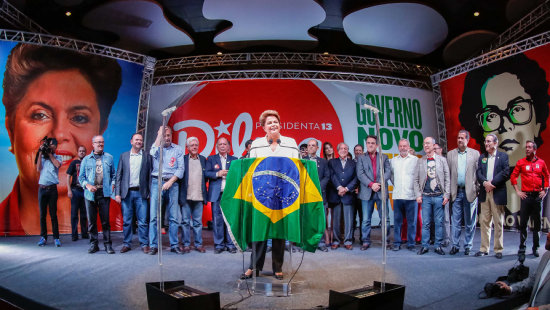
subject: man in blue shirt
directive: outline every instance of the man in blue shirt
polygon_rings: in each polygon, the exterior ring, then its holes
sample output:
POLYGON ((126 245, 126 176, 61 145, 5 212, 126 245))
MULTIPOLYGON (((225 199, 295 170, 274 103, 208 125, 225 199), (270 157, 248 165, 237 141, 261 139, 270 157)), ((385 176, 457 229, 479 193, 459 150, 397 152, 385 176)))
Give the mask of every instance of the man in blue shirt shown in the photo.
POLYGON ((165 127, 164 136, 162 125, 158 132, 157 137, 151 148, 150 153, 153 158, 153 169, 152 173, 150 198, 151 200, 149 234, 150 250, 149 254, 154 255, 158 253, 157 222, 157 212, 159 189, 159 179, 162 178, 162 202, 166 207, 169 214, 169 236, 171 251, 177 254, 183 254, 183 251, 179 248, 178 232, 180 224, 180 209, 178 204, 179 192, 179 185, 174 183, 183 177, 184 171, 184 149, 179 145, 172 143, 172 131, 170 127, 165 127), (163 166, 162 164, 162 175, 159 177, 159 170, 160 148, 162 143, 163 166))
POLYGON ((104 152, 104 138, 100 135, 92 137, 93 152, 82 159, 79 176, 79 181, 84 190, 84 194, 89 223, 90 243, 90 247, 87 252, 91 254, 99 251, 98 242, 97 214, 99 213, 103 234, 105 251, 109 254, 114 254, 111 239, 109 217, 109 210, 110 198, 114 184, 115 172, 116 174, 112 155, 104 152))
POLYGON ((57 185, 59 183, 58 174, 59 169, 62 160, 61 156, 55 154, 58 142, 55 138, 52 138, 46 142, 49 142, 49 149, 44 145, 41 146, 37 155, 40 156, 37 167, 38 172, 40 173, 38 198, 40 213, 40 232, 41 238, 37 246, 46 246, 47 234, 46 214, 48 206, 52 225, 52 230, 55 246, 60 247, 57 213, 57 202, 58 198, 57 185))

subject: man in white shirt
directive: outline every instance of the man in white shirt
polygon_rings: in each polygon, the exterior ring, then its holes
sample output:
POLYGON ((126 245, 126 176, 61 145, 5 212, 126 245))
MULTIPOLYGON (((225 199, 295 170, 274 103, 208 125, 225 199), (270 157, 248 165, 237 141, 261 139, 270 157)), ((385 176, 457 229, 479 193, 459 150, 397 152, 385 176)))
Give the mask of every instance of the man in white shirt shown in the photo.
POLYGON ((415 240, 417 219, 416 215, 417 205, 414 189, 414 172, 417 164, 418 158, 408 152, 410 145, 408 140, 403 138, 398 142, 399 155, 391 159, 391 166, 393 189, 394 225, 394 244, 392 250, 399 251, 402 242, 401 235, 401 230, 404 216, 407 220, 407 249, 414 250, 415 244, 415 240))

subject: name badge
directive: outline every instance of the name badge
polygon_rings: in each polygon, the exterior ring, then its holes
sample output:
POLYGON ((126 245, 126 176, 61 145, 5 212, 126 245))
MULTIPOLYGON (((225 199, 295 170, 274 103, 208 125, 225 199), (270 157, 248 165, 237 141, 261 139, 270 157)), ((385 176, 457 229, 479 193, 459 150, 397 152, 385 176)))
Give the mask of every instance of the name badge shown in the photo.
POLYGON ((487 158, 483 158, 482 161, 482 163, 486 164, 487 162, 487 158))

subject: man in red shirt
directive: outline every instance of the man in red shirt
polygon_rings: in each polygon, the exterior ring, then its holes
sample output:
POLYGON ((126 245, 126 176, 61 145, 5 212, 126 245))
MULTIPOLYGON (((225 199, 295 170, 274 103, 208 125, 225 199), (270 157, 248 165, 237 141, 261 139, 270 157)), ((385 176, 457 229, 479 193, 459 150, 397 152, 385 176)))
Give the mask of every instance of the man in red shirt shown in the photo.
POLYGON ((533 222, 533 256, 539 257, 538 249, 539 245, 539 234, 541 227, 541 212, 542 200, 546 194, 549 186, 549 173, 546 165, 544 161, 536 156, 536 152, 537 146, 535 142, 527 140, 526 143, 526 157, 521 159, 517 162, 510 179, 513 186, 517 194, 521 198, 520 219, 520 246, 518 254, 524 254, 526 248, 527 224, 530 217, 533 222), (517 177, 521 175, 521 191, 517 185, 517 177))

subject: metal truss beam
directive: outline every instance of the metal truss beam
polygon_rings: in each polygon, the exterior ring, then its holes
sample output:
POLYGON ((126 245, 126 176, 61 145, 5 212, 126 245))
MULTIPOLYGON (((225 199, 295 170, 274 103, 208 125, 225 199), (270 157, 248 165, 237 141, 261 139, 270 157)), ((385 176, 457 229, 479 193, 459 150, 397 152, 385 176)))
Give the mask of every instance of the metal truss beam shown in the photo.
POLYGON ((149 107, 150 97, 154 74, 154 69, 156 61, 153 57, 147 57, 143 73, 142 83, 139 103, 137 119, 136 132, 142 134, 144 141, 144 145, 146 145, 146 133, 148 117, 148 111, 149 107))
POLYGON ((438 137, 437 141, 443 149, 444 152, 447 152, 447 144, 446 129, 445 118, 442 99, 439 84, 433 86, 433 90, 435 107, 435 111, 436 119, 437 123, 438 137))
POLYGON ((480 53, 481 54, 485 53, 486 51, 490 51, 503 46, 508 43, 516 41, 520 39, 525 36, 528 32, 546 22, 550 17, 550 0, 546 0, 538 6, 533 10, 518 21, 501 34, 493 41, 489 47, 480 53))
POLYGON ((236 53, 217 55, 211 55, 193 56, 160 60, 157 62, 156 71, 158 75, 165 71, 184 70, 194 70, 203 68, 235 66, 260 65, 300 65, 345 68, 356 69, 366 69, 402 73, 428 77, 436 71, 432 68, 425 66, 396 61, 356 56, 312 53, 295 53, 273 52, 265 52, 263 53, 236 53))
POLYGON ((48 34, 49 32, 47 31, 27 16, 15 8, 13 5, 9 4, 6 0, 2 0, 2 2, 0 5, 0 18, 4 20, 8 23, 14 26, 14 28, 26 31, 48 34))
POLYGON ((431 86, 428 82, 384 76, 364 74, 340 72, 314 71, 290 70, 245 70, 241 71, 226 71, 199 73, 193 73, 164 76, 158 76, 154 78, 153 85, 159 85, 189 82, 218 80, 235 79, 298 79, 321 80, 330 80, 349 81, 384 84, 424 89, 431 90, 431 86))
POLYGON ((147 56, 103 45, 51 35, 11 30, 0 29, 0 40, 11 41, 33 44, 43 45, 62 48, 109 57, 123 60, 144 65, 146 61, 147 56))
POLYGON ((550 31, 546 32, 503 47, 499 48, 450 68, 435 74, 431 76, 431 81, 434 86, 442 81, 471 70, 507 57, 550 43, 550 31))

